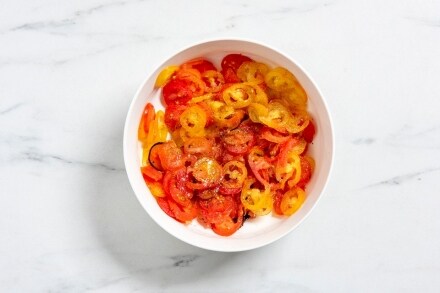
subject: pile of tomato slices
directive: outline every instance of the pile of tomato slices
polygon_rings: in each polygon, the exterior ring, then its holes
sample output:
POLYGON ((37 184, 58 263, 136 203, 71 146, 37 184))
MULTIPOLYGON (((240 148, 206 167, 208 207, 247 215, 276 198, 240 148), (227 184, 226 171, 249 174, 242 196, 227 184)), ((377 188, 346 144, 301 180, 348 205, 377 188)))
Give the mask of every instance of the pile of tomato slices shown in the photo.
POLYGON ((155 87, 161 89, 165 111, 156 111, 151 103, 146 104, 140 123, 138 135, 143 150, 141 171, 145 181, 160 207, 166 214, 180 222, 187 223, 196 219, 204 226, 223 236, 229 236, 236 232, 247 219, 274 213, 281 216, 290 216, 300 208, 306 197, 305 188, 313 173, 315 162, 307 153, 308 144, 312 143, 316 128, 307 111, 307 94, 293 74, 283 67, 272 68, 241 54, 229 54, 222 59, 220 72, 210 61, 201 58, 189 61, 179 66, 170 66, 163 69, 157 78, 155 87))

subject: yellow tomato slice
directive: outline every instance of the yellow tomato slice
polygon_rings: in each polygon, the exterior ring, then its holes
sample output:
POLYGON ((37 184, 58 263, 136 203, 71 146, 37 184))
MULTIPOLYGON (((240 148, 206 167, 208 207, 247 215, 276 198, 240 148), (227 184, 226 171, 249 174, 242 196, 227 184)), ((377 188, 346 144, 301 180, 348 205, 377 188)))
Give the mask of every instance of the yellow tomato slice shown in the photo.
POLYGON ((265 77, 265 81, 268 87, 274 90, 281 91, 289 90, 294 88, 296 83, 298 82, 296 78, 291 72, 286 69, 282 67, 278 67, 271 70, 267 73, 265 77))
POLYGON ((240 66, 237 71, 237 75, 242 81, 247 82, 257 82, 259 83, 264 81, 265 76, 269 70, 269 68, 266 64, 252 61, 244 61, 240 66))
POLYGON ((240 199, 244 207, 259 216, 268 214, 272 211, 273 203, 273 199, 268 186, 263 190, 256 188, 251 188, 255 181, 254 179, 246 179, 244 183, 243 188, 240 199))
POLYGON ((147 185, 153 196, 158 197, 165 197, 166 195, 162 185, 160 182, 150 182, 146 181, 147 185))
POLYGON ((282 132, 285 130, 286 125, 291 117, 290 111, 282 104, 278 102, 274 101, 271 101, 268 106, 268 115, 266 116, 262 116, 259 118, 261 122, 270 127, 282 132))
POLYGON ((155 84, 155 88, 159 88, 164 86, 172 76, 179 68, 178 66, 168 66, 160 72, 156 79, 155 84))
POLYGON ((260 117, 266 117, 269 115, 269 111, 268 107, 258 103, 251 103, 248 108, 248 111, 249 117, 252 121, 257 123, 261 123, 260 117))
POLYGON ((187 132, 192 133, 198 133, 202 131, 203 131, 207 121, 207 117, 206 113, 204 109, 197 105, 194 105, 189 107, 181 114, 180 118, 180 122, 182 126, 187 132))
POLYGON ((280 184, 281 188, 283 188, 288 179, 290 184, 293 186, 297 184, 301 177, 301 166, 300 159, 299 155, 297 155, 294 150, 289 151, 285 160, 278 161, 275 168, 275 176, 280 184))
POLYGON ((280 208, 284 215, 289 216, 293 214, 301 207, 305 200, 305 191, 298 187, 294 187, 294 188, 285 193, 283 196, 280 204, 280 208))
POLYGON ((250 86, 246 84, 242 83, 232 85, 223 91, 223 99, 227 105, 232 106, 234 109, 247 107, 254 99, 255 93, 254 89, 250 86))

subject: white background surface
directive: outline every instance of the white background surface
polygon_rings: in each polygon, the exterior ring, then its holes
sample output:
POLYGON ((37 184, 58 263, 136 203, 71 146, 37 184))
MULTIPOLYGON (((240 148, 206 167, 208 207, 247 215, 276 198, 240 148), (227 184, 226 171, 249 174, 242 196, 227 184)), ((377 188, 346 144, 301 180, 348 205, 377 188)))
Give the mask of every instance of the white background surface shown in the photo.
POLYGON ((440 1, 432 1, 132 1, 128 0, 58 1, 52 0, 26 1, 4 0, 0 5, 0 292, 229 292, 233 291, 272 292, 438 292, 440 288, 440 81, 440 1), (155 224, 139 205, 130 187, 123 167, 122 134, 125 116, 136 89, 153 67, 178 49, 203 39, 217 37, 242 37, 267 43, 294 57, 313 77, 326 97, 333 117, 336 133, 336 161, 327 192, 309 218, 290 235, 267 247, 243 253, 215 253, 192 247, 170 236, 155 224))

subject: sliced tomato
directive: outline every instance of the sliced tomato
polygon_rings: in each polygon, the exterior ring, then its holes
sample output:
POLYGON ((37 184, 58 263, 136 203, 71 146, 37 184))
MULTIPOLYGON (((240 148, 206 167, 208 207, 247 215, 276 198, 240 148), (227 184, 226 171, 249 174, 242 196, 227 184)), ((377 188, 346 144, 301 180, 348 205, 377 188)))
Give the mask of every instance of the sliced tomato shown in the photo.
POLYGON ((214 93, 220 91, 225 83, 225 81, 223 75, 219 72, 215 70, 208 70, 202 74, 202 79, 204 82, 206 86, 205 91, 210 93, 214 93))
POLYGON ((185 111, 186 107, 187 106, 181 105, 168 105, 165 110, 165 114, 164 119, 166 125, 171 132, 175 131, 177 129, 176 128, 180 127, 180 115, 185 111))
POLYGON ((169 216, 173 218, 175 218, 175 214, 174 213, 171 209, 168 200, 168 198, 161 197, 157 197, 156 199, 160 208, 169 216))
POLYGON ((221 72, 224 78, 224 81, 227 83, 236 83, 241 81, 239 77, 237 75, 232 68, 225 68, 227 69, 223 69, 221 72))
POLYGON ((313 140, 314 136, 316 132, 315 126, 311 119, 310 121, 309 119, 309 123, 307 126, 303 131, 302 135, 304 139, 305 139, 307 143, 311 143, 313 140))
POLYGON ((213 147, 214 141, 213 139, 208 139, 204 137, 193 137, 195 138, 190 138, 185 141, 184 144, 184 152, 188 154, 196 154, 200 155, 209 156, 211 153, 213 147))
POLYGON ((257 180, 266 187, 269 186, 270 177, 269 174, 270 174, 269 170, 273 168, 273 165, 266 161, 264 154, 264 151, 258 147, 253 147, 250 151, 248 155, 248 163, 252 171, 252 172, 257 180))
POLYGON ((167 106, 172 105, 185 105, 193 96, 193 92, 190 88, 191 84, 189 81, 181 79, 171 79, 163 88, 162 94, 163 94, 164 101, 167 106))
POLYGON ((223 141, 228 152, 235 155, 246 154, 255 144, 256 140, 255 135, 251 129, 247 127, 240 127, 226 132, 223 138, 223 141))
POLYGON ((219 192, 223 195, 235 195, 240 193, 241 191, 241 187, 235 188, 231 188, 223 186, 220 186, 219 188, 219 192))
POLYGON ((240 206, 237 211, 237 215, 233 218, 230 216, 225 216, 222 220, 222 221, 215 223, 212 226, 212 230, 217 234, 223 236, 229 236, 235 233, 243 224, 243 216, 244 212, 243 211, 243 207, 240 206))
POLYGON ((159 153, 160 149, 160 145, 164 143, 160 142, 155 144, 150 148, 148 159, 151 166, 160 171, 163 171, 163 168, 160 160, 159 153))
POLYGON ((223 176, 222 185, 227 190, 224 190, 233 194, 238 192, 233 192, 237 189, 241 188, 248 174, 247 169, 244 163, 239 161, 230 161, 223 166, 223 176))
POLYGON ((146 165, 148 166, 141 167, 141 171, 143 175, 154 181, 157 181, 161 180, 163 176, 162 172, 159 171, 150 165, 146 165))
POLYGON ((290 139, 290 134, 288 134, 282 133, 274 129, 267 126, 265 126, 262 128, 261 137, 271 142, 278 143, 283 143, 290 139))
POLYGON ((164 190, 169 193, 172 199, 182 206, 187 207, 191 206, 191 198, 193 197, 193 193, 185 186, 188 181, 188 177, 186 173, 186 168, 182 168, 174 172, 173 171, 171 178, 167 178, 167 184, 164 177, 164 190))
POLYGON ((203 219, 202 223, 203 222, 208 224, 221 223, 225 217, 236 213, 237 206, 237 202, 230 196, 225 196, 218 194, 206 200, 201 199, 198 201, 199 211, 199 218, 203 219))
POLYGON ((222 169, 219 163, 214 159, 206 157, 202 157, 194 163, 194 165, 188 168, 188 171, 192 177, 193 180, 191 180, 186 184, 188 188, 195 189, 203 189, 210 188, 219 184, 222 174, 222 169))
POLYGON ((277 190, 274 194, 273 197, 274 201, 273 202, 273 211, 275 211, 275 213, 279 215, 283 215, 283 213, 280 206, 283 196, 283 192, 281 190, 277 190))
POLYGON ((147 103, 147 104, 144 109, 139 126, 138 133, 138 139, 143 140, 147 137, 147 133, 148 133, 151 122, 155 119, 155 111, 154 107, 151 103, 147 103))
POLYGON ((312 174, 312 166, 309 160, 306 158, 302 156, 300 156, 301 176, 301 177, 298 183, 297 182, 297 186, 302 188, 303 189, 305 188, 306 184, 310 181, 312 174))
POLYGON ((225 69, 229 68, 231 69, 236 73, 238 69, 242 64, 243 62, 248 61, 253 61, 252 59, 244 55, 240 54, 231 54, 227 55, 222 59, 221 66, 223 70, 227 70, 225 69))
POLYGON ((169 208, 174 215, 177 220, 184 223, 191 221, 195 218, 197 217, 197 208, 195 204, 191 203, 190 205, 186 206, 182 206, 176 203, 174 200, 168 199, 169 208))
POLYGON ((203 74, 205 71, 212 70, 217 70, 213 64, 209 61, 205 59, 199 58, 188 61, 181 66, 183 68, 192 68, 197 70, 201 73, 203 74))
POLYGON ((184 163, 183 159, 183 155, 182 151, 178 148, 174 141, 169 141, 157 146, 159 147, 158 154, 162 167, 166 170, 176 170, 182 167, 184 163))

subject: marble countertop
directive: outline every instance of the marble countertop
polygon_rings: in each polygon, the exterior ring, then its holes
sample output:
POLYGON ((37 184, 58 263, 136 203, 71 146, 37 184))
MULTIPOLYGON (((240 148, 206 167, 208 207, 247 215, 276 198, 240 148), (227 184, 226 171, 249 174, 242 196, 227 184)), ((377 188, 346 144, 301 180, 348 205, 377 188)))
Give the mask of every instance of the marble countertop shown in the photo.
POLYGON ((440 1, 334 1, 330 0, 294 1, 150 1, 126 0, 54 1, 3 0, 0 6, 0 231, 0 292, 244 292, 440 292, 440 1), (123 125, 129 104, 138 86, 158 62, 180 48, 201 40, 216 37, 242 37, 267 43, 293 56, 315 79, 327 99, 333 117, 336 136, 336 161, 327 192, 309 218, 300 227, 283 239, 261 249, 239 253, 215 253, 190 246, 165 233, 142 209, 129 185, 122 158, 123 125))

